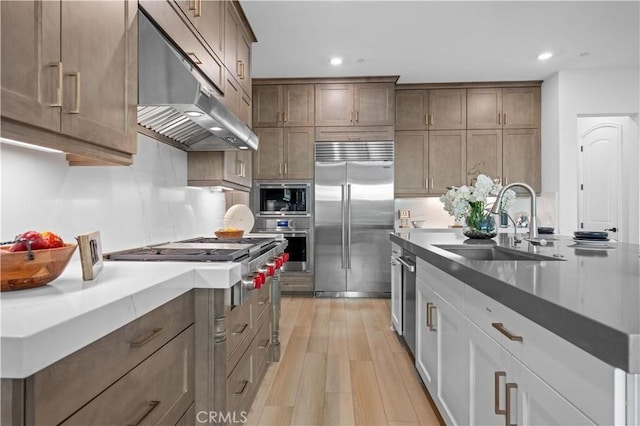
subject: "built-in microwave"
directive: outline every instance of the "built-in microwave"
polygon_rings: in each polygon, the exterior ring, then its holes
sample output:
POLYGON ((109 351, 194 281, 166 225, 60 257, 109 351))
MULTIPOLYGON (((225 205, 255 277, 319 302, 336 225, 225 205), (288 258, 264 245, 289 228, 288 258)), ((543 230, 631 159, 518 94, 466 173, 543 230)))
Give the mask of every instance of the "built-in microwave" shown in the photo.
POLYGON ((312 213, 312 205, 313 201, 312 192, 313 184, 309 181, 303 182, 288 182, 284 183, 280 182, 259 182, 254 187, 252 204, 254 212, 257 217, 261 216, 294 215, 307 215, 312 213))

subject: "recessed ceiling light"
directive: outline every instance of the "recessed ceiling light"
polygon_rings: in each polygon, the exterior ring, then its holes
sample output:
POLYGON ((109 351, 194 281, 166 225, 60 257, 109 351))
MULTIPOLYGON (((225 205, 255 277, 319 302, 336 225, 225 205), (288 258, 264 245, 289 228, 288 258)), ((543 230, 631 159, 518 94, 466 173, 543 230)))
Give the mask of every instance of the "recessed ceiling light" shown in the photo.
POLYGON ((553 55, 553 54, 549 52, 544 52, 546 53, 541 53, 538 57, 539 60, 546 60, 552 57, 553 55))
POLYGON ((211 127, 210 130, 213 131, 221 131, 222 129, 222 128, 218 126, 213 126, 215 127, 211 127))
POLYGON ((330 62, 331 64, 336 66, 342 64, 343 61, 342 58, 336 57, 332 58, 331 58, 330 62))
POLYGON ((196 111, 186 111, 185 114, 191 117, 200 117, 204 115, 202 112, 196 111))

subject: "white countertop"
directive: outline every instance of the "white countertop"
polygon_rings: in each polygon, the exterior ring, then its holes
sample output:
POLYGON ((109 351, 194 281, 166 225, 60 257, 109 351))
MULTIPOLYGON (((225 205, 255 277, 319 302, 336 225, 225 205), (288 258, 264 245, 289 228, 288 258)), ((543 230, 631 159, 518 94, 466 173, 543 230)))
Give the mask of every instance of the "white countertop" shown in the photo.
POLYGON ((193 288, 228 288, 240 279, 241 271, 240 264, 231 262, 200 263, 196 262, 105 262, 101 274, 94 281, 82 281, 80 261, 71 261, 60 277, 47 285, 32 289, 0 293, 0 378, 25 378, 162 305, 193 288))

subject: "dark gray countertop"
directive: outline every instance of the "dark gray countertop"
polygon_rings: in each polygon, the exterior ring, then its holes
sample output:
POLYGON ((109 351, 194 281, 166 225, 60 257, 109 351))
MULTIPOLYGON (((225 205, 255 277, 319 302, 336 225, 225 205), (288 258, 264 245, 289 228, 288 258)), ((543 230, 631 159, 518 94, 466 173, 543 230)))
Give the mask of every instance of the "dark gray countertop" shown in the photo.
POLYGON ((440 249, 433 245, 458 245, 474 243, 501 245, 499 240, 468 240, 459 230, 445 233, 411 232, 391 233, 390 240, 419 257, 607 363, 630 373, 640 374, 640 245, 610 242, 608 249, 577 246, 571 237, 557 236, 545 246, 536 246, 524 240, 517 250, 548 256, 562 256, 562 261, 547 260, 538 262, 518 261, 487 261, 471 260, 440 249))

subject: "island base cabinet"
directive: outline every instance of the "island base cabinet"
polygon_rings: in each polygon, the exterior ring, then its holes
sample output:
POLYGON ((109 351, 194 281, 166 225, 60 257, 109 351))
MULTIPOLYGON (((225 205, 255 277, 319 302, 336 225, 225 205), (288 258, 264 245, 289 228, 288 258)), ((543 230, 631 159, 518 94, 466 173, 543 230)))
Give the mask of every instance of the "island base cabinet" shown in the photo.
POLYGON ((190 327, 114 384, 92 401, 62 423, 63 425, 116 424, 125 425, 142 424, 176 424, 194 400, 194 326, 190 327))
POLYGON ((416 285, 416 366, 441 414, 447 424, 458 424, 463 425, 468 423, 468 407, 466 403, 466 395, 464 391, 466 384, 467 370, 464 334, 465 321, 463 316, 423 282, 418 278, 416 285))
POLYGON ((469 398, 468 405, 470 409, 469 425, 487 426, 496 425, 591 425, 595 423, 538 377, 474 324, 469 323, 467 328, 469 361, 469 398))

